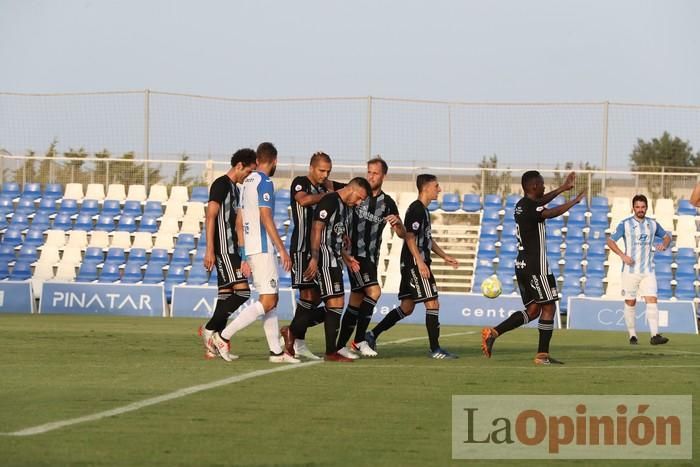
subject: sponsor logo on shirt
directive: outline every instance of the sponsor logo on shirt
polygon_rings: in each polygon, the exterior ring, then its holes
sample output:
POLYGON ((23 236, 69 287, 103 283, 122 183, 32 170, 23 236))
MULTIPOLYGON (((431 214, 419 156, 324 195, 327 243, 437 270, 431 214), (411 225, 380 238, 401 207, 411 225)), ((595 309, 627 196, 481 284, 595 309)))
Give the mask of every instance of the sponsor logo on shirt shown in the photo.
POLYGON ((321 210, 319 213, 319 217, 322 219, 326 219, 328 214, 326 210, 321 210))

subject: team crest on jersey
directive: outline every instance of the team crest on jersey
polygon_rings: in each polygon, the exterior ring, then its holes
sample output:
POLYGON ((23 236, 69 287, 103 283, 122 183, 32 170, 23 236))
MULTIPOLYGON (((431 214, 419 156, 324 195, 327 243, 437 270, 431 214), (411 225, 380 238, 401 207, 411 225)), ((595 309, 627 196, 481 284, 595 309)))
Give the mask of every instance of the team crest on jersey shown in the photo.
POLYGON ((540 212, 544 210, 544 206, 538 206, 536 209, 536 211, 540 212))
POLYGON ((319 213, 319 217, 322 219, 326 219, 326 218, 328 214, 326 210, 321 210, 319 213))
POLYGON ((340 235, 344 233, 345 231, 345 227, 342 223, 338 223, 334 225, 333 230, 337 235, 340 235))
POLYGON ((275 279, 271 279, 270 282, 270 287, 275 288, 276 288, 277 284, 277 281, 275 279))
POLYGON ((298 183, 295 187, 295 191, 297 191, 297 192, 302 190, 302 186, 299 184, 298 183))
POLYGON ((514 213, 517 215, 518 215, 522 214, 523 210, 523 208, 521 206, 517 206, 515 209, 514 213))
POLYGON ((340 292, 342 289, 341 284, 339 282, 335 282, 334 284, 333 282, 333 288, 334 292, 340 292))
POLYGON ((413 230, 418 230, 418 229, 420 226, 419 222, 413 222, 412 227, 413 230))
POLYGON ((270 199, 270 194, 268 193, 264 193, 263 196, 263 200, 265 201, 269 201, 270 199))

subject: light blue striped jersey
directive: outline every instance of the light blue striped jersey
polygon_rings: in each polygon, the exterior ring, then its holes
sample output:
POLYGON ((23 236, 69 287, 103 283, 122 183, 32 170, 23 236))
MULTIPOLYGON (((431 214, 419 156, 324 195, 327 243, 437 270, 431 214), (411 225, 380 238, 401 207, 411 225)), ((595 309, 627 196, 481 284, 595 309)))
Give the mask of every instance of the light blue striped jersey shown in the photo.
POLYGON ((260 217, 260 208, 264 208, 273 209, 275 200, 274 195, 274 185, 269 176, 259 171, 254 171, 244 180, 241 192, 241 206, 243 218, 244 243, 246 255, 262 253, 274 252, 272 241, 265 227, 262 223, 260 217))
POLYGON ((624 238, 625 244, 625 254, 634 260, 634 264, 630 266, 623 263, 623 271, 637 274, 654 273, 654 238, 663 239, 667 234, 663 227, 653 219, 646 217, 640 221, 635 216, 631 216, 619 222, 615 231, 610 237, 615 241, 624 238))

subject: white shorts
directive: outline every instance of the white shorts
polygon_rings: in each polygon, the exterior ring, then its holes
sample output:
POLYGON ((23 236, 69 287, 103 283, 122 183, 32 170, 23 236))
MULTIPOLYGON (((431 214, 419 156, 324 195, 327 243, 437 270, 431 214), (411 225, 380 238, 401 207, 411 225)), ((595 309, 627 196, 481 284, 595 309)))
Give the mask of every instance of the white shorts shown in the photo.
POLYGON ((278 294, 278 272, 277 259, 275 253, 259 253, 247 256, 247 261, 251 269, 253 285, 259 294, 278 294))
POLYGON ((657 281, 654 273, 635 273, 623 272, 621 282, 623 295, 626 300, 635 300, 638 296, 645 297, 657 297, 657 281))

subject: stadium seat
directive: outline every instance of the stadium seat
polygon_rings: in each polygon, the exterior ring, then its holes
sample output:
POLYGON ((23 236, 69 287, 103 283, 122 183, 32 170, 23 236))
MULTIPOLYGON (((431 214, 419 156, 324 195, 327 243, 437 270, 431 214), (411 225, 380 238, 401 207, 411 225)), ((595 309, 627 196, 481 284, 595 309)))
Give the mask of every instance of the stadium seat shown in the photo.
POLYGON ((22 281, 27 280, 31 278, 31 261, 23 260, 23 261, 18 259, 15 263, 10 274, 9 279, 15 281, 22 281))
POLYGON ((100 214, 95 225, 95 230, 107 232, 112 232, 114 229, 114 220, 113 216, 105 214, 100 214))
POLYGON ((552 260, 557 261, 561 258, 561 239, 547 239, 546 243, 547 253, 548 258, 552 260))
MULTIPOLYGON (((192 192, 191 201, 194 201, 203 203, 207 203, 209 198, 209 192, 208 187, 204 186, 196 186, 192 188, 192 192)), ((277 196, 276 194, 276 199, 279 199, 279 192, 283 190, 279 190, 277 196)))
POLYGON ((145 273, 143 277, 143 284, 155 284, 163 282, 164 278, 163 269, 163 265, 152 261, 148 263, 145 273))
POLYGON ((9 214, 14 212, 14 203, 12 199, 8 197, 0 197, 0 215, 5 216, 9 214))
MULTIPOLYGON (((207 284, 209 277, 209 273, 204 267, 201 263, 193 265, 189 273, 187 280, 187 285, 193 285, 197 286, 207 284)), ((280 275, 280 286, 282 286, 282 281, 280 275)))
POLYGON ((675 293, 675 297, 680 300, 693 300, 697 297, 695 285, 692 281, 679 281, 676 286, 675 293))
POLYGON ((132 246, 132 248, 142 248, 146 250, 149 250, 153 248, 153 243, 152 234, 149 232, 136 232, 132 235, 134 236, 132 246))
POLYGON ((51 218, 50 214, 44 212, 42 213, 36 213, 32 219, 31 228, 35 228, 43 230, 49 230, 51 223, 51 218))
POLYGON ((2 230, 6 229, 9 225, 6 216, 2 215, 0 215, 0 230, 2 230))
POLYGON ((607 197, 601 196, 593 196, 591 199, 590 208, 591 212, 609 212, 609 202, 607 197))
POLYGON ((128 215, 136 217, 142 216, 143 212, 142 211, 141 204, 139 201, 131 200, 127 200, 124 204, 124 208, 121 215, 128 215))
POLYGON ((175 265, 170 267, 167 274, 164 284, 165 291, 167 300, 170 301, 172 297, 172 290, 174 286, 182 284, 186 281, 184 268, 180 266, 175 265))
POLYGON ((10 222, 10 226, 23 230, 27 229, 29 226, 29 219, 27 215, 22 213, 15 213, 10 222))
POLYGON ((698 234, 696 221, 695 219, 695 215, 679 215, 678 217, 676 230, 677 232, 677 238, 675 244, 677 248, 689 248, 696 249, 696 235, 698 234))
POLYGON ((205 248, 198 248, 195 252, 193 260, 193 264, 197 264, 202 263, 206 252, 205 248))
POLYGON ((179 231, 179 223, 176 218, 168 217, 163 217, 158 228, 157 234, 177 235, 179 231))
POLYGON ((22 197, 30 198, 34 200, 41 198, 41 187, 40 183, 33 182, 29 182, 24 184, 21 196, 22 197))
POLYGON ((514 208, 517 203, 521 198, 521 196, 517 194, 510 194, 506 197, 505 202, 505 206, 506 208, 511 207, 509 208, 514 208))
POLYGON ((158 232, 154 240, 154 248, 170 250, 174 248, 173 234, 168 232, 158 232))
POLYGON ((131 248, 130 252, 129 250, 128 261, 130 263, 136 263, 140 265, 145 265, 147 261, 146 256, 146 250, 143 248, 131 248))
POLYGON ((608 214, 607 211, 595 211, 592 212, 589 220, 589 224, 591 228, 599 228, 605 231, 609 226, 608 214))
POLYGON ((158 201, 147 201, 145 205, 144 212, 144 216, 149 216, 157 218, 161 217, 163 214, 163 206, 162 202, 158 201))
POLYGON ((114 247, 110 247, 108 250, 105 262, 115 262, 119 264, 123 264, 126 260, 125 253, 123 248, 114 247))
POLYGON ((187 186, 173 185, 171 189, 170 197, 168 199, 169 202, 176 202, 181 204, 185 203, 189 201, 189 194, 187 186))
POLYGON ((672 292, 670 285, 668 286, 659 287, 657 293, 657 298, 660 300, 669 300, 673 297, 672 292))
POLYGON ((136 231, 136 220, 134 216, 128 214, 124 214, 120 216, 117 228, 118 231, 122 231, 132 233, 136 231))
POLYGON ((11 226, 6 229, 3 235, 3 243, 8 245, 17 246, 21 244, 23 240, 22 233, 21 229, 15 226, 11 226))
POLYGON ((218 274, 216 268, 213 268, 210 273, 209 280, 209 285, 212 286, 217 286, 218 284, 218 274))
POLYGON ((587 250, 586 259, 590 261, 603 261, 606 259, 607 251, 606 253, 605 242, 598 241, 593 243, 589 243, 588 249, 587 250))
POLYGON ((71 246, 67 246, 63 248, 63 253, 61 259, 61 263, 69 263, 75 265, 79 265, 82 259, 81 254, 81 248, 71 246))
POLYGON ((478 252, 477 256, 479 259, 484 258, 493 259, 496 255, 496 248, 494 242, 488 241, 483 242, 479 242, 478 252))
POLYGON ((546 232, 546 237, 549 241, 549 239, 558 239, 559 243, 562 243, 563 233, 559 226, 550 224, 551 223, 547 223, 545 228, 546 232))
POLYGON ((583 246, 582 242, 575 241, 577 242, 568 243, 567 241, 566 246, 565 257, 577 258, 580 261, 583 257, 583 246))
POLYGON ((87 231, 83 230, 78 230, 74 229, 69 232, 68 240, 66 244, 69 246, 74 246, 83 249, 88 245, 87 231))
POLYGON ((156 184, 151 186, 149 194, 147 201, 158 201, 164 204, 168 199, 167 187, 160 184, 156 184))
POLYGON ((103 283, 112 283, 117 281, 121 278, 119 266, 121 263, 115 262, 106 261, 103 265, 100 273, 98 278, 98 282, 103 283))
POLYGON ((459 196, 455 193, 446 193, 443 195, 442 202, 440 208, 444 211, 448 212, 452 212, 457 211, 460 207, 459 196))
POLYGON ((101 201, 105 199, 104 185, 100 183, 89 183, 85 192, 84 198, 95 199, 101 201))
POLYGON ((68 183, 66 186, 65 192, 63 196, 64 199, 73 199, 77 201, 81 201, 84 197, 83 186, 79 183, 68 183))
POLYGON ((664 283, 668 284, 673 278, 673 271, 670 263, 663 262, 659 263, 655 263, 655 272, 658 283, 664 283))
POLYGON ((55 183, 51 183, 46 185, 45 189, 42 196, 42 199, 51 199, 55 200, 59 199, 63 197, 63 188, 61 184, 55 183))
POLYGON ((0 246, 0 263, 6 263, 11 262, 16 260, 15 245, 10 244, 6 243, 2 243, 0 246))
POLYGON ((91 214, 86 214, 82 213, 77 216, 73 229, 78 230, 89 231, 93 231, 93 222, 91 214))
POLYGON ((143 280, 143 275, 140 264, 131 261, 126 264, 123 275, 121 279, 122 283, 132 284, 137 283, 143 280))
POLYGON ((43 230, 45 229, 31 227, 27 232, 24 241, 24 245, 31 245, 35 247, 42 245, 44 242, 44 237, 43 230))
POLYGON ((35 203, 33 199, 21 197, 18 202, 17 206, 15 209, 15 213, 19 213, 27 215, 33 214, 36 210, 35 203))
POLYGON ((601 297, 604 293, 602 281, 598 280, 594 282, 592 281, 586 281, 584 288, 584 295, 591 297, 601 297))
POLYGON ((91 232, 89 246, 94 246, 102 248, 109 248, 109 237, 108 232, 104 231, 98 231, 96 230, 91 232))
POLYGON ((653 216, 648 214, 649 217, 654 217, 657 222, 666 230, 673 233, 674 227, 674 206, 673 199, 661 198, 656 200, 654 215, 653 216))
POLYGON ((9 275, 9 267, 7 263, 1 262, 0 263, 0 280, 8 279, 9 275))
POLYGON ((694 261, 697 257, 696 254, 693 248, 679 248, 676 254, 676 258, 678 259, 683 258, 692 258, 694 261))
POLYGON ((113 217, 121 214, 121 206, 119 200, 108 199, 104 201, 102 209, 100 214, 113 217))
MULTIPOLYGON (((279 287, 283 288, 290 287, 291 287, 291 271, 286 271, 282 269, 280 269, 279 274, 279 287)), ((348 275, 344 275, 345 278, 348 275)))
POLYGON ((72 221, 70 213, 63 212, 59 212, 54 219, 52 226, 53 229, 62 230, 64 231, 72 229, 72 221))
POLYGON ((185 204, 186 210, 184 217, 186 219, 192 219, 201 220, 205 218, 205 208, 204 203, 192 201, 185 204))
POLYGON ((172 259, 170 263, 171 265, 187 266, 191 265, 190 254, 190 249, 186 247, 176 247, 173 252, 172 259))
POLYGON ((496 224, 483 224, 481 229, 480 236, 480 242, 490 242, 495 243, 498 239, 498 230, 496 224))
POLYGON ((159 248, 153 248, 150 255, 149 264, 154 262, 163 266, 168 263, 168 257, 169 257, 167 249, 159 248))
POLYGON ((497 225, 501 223, 500 218, 500 212, 492 207, 488 208, 485 208, 482 215, 482 224, 492 224, 497 225))
POLYGON ((110 247, 113 247, 125 249, 125 250, 131 248, 131 237, 129 232, 125 231, 121 231, 117 230, 112 233, 112 239, 111 237, 110 247))
POLYGON ((580 278, 573 275, 565 275, 562 290, 564 297, 572 295, 575 296, 581 294, 581 283, 580 278))
POLYGON ((576 211, 569 211, 569 215, 567 221, 566 228, 567 226, 567 231, 573 229, 583 229, 586 225, 586 220, 585 211, 578 210, 576 211))
POLYGON ((158 230, 158 226, 157 219, 152 216, 144 214, 140 222, 138 231, 141 232, 156 233, 158 230))
POLYGON ((179 247, 187 248, 191 250, 195 248, 195 242, 194 235, 181 233, 177 239, 176 246, 179 247))
POLYGON ((689 215, 693 216, 697 215, 697 209, 691 204, 689 200, 685 199, 680 199, 678 206, 677 213, 679 216, 684 215, 689 215))
POLYGON ((570 226, 567 226, 566 240, 567 244, 572 241, 579 243, 583 243, 584 233, 583 228, 578 225, 574 225, 570 226))
POLYGON ((66 244, 66 238, 65 231, 58 229, 52 229, 48 230, 46 239, 45 246, 49 246, 62 247, 66 244))
POLYGON ((67 213, 71 215, 78 213, 78 203, 76 199, 70 198, 64 198, 61 202, 58 213, 67 213))
POLYGON ((110 184, 107 189, 107 193, 105 197, 106 199, 124 201, 126 198, 125 186, 122 184, 110 184))
POLYGON ((47 198, 42 198, 40 201, 37 209, 37 213, 55 214, 58 210, 57 207, 57 203, 55 199, 47 198))
POLYGON ((58 281, 69 282, 74 281, 76 277, 76 269, 77 263, 67 262, 61 261, 58 265, 54 279, 58 281))
POLYGON ((477 212, 481 210, 481 203, 480 198, 478 194, 464 194, 462 204, 462 209, 467 212, 477 212))
POLYGON ((185 218, 182 222, 180 229, 180 233, 185 233, 195 235, 193 234, 198 234, 201 230, 201 224, 199 220, 195 219, 191 219, 185 218))
POLYGON ((104 256, 103 249, 99 247, 88 247, 85 252, 84 261, 95 261, 101 264, 104 260, 104 256))
POLYGON ((517 225, 513 222, 507 222, 509 223, 504 222, 501 233, 501 238, 504 242, 510 239, 516 239, 517 235, 517 225))
POLYGON ((176 201, 169 201, 166 205, 165 209, 165 213, 163 215, 164 218, 173 218, 178 220, 183 218, 184 216, 183 203, 176 201))
POLYGON ((95 216, 99 214, 100 210, 98 200, 94 199, 89 199, 87 198, 83 200, 80 210, 80 214, 83 214, 91 216, 95 216))
POLYGON ((18 183, 14 182, 4 182, 2 185, 2 192, 1 190, 2 195, 5 195, 10 198, 16 198, 20 196, 20 188, 18 183))
POLYGON ((146 201, 147 197, 146 193, 146 189, 144 185, 136 184, 129 186, 127 195, 126 200, 132 200, 140 202, 146 201))
POLYGON ((92 282, 97 280, 98 276, 97 269, 98 261, 86 258, 85 258, 80 267, 77 275, 75 279, 77 283, 78 282, 92 282))
POLYGON ((501 196, 497 194, 488 194, 484 196, 484 209, 491 208, 496 208, 496 210, 500 210, 503 205, 503 201, 501 196))
POLYGON ((53 265, 46 263, 38 263, 35 267, 31 278, 33 291, 35 297, 40 297, 42 288, 45 281, 53 279, 54 275, 53 265))

